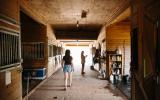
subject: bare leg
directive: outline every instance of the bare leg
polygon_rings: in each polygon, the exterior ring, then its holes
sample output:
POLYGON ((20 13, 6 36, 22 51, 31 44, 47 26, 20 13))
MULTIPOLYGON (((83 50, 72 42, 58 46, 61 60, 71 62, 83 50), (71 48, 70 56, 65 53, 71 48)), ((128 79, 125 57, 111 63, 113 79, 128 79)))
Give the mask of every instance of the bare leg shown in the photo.
POLYGON ((67 86, 68 74, 66 71, 64 74, 64 76, 65 88, 66 90, 67 88, 67 86))
POLYGON ((69 86, 73 85, 72 84, 72 72, 70 72, 69 75, 69 86))
POLYGON ((81 74, 85 73, 84 72, 84 64, 83 62, 82 67, 81 74))

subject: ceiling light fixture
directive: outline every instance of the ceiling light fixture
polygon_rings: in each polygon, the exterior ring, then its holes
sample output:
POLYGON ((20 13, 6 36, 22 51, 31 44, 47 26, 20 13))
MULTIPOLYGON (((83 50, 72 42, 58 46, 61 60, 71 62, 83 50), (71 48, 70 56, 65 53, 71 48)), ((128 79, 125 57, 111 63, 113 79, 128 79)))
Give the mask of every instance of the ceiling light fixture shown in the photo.
POLYGON ((85 10, 82 10, 81 17, 82 18, 86 18, 89 11, 89 9, 85 10))
POLYGON ((76 26, 79 27, 79 21, 77 19, 77 22, 76 26))

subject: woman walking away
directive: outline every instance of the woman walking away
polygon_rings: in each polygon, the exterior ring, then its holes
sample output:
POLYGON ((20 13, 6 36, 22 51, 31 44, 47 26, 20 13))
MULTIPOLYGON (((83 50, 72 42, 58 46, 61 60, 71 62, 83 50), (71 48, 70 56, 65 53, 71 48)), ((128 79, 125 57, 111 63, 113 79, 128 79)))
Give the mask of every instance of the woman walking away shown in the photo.
POLYGON ((69 77, 69 85, 71 88, 72 82, 72 73, 74 68, 73 67, 72 59, 73 60, 72 56, 70 56, 70 50, 67 49, 65 52, 65 56, 63 58, 62 62, 62 66, 64 74, 65 90, 67 90, 67 83, 69 77))
POLYGON ((85 59, 87 56, 88 55, 84 56, 84 51, 82 51, 81 54, 81 61, 82 67, 81 74, 85 74, 84 70, 85 64, 85 59))

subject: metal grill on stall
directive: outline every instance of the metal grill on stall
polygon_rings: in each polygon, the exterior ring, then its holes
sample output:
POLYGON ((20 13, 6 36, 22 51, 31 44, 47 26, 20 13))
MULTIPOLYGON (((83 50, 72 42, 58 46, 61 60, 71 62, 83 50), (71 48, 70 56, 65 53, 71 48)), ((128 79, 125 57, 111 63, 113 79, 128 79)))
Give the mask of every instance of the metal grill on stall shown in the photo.
POLYGON ((44 43, 42 42, 30 42, 24 43, 23 41, 22 46, 22 58, 25 60, 42 59, 44 58, 44 43))
POLYGON ((20 49, 19 50, 20 46, 19 48, 20 45, 20 38, 19 33, 7 31, 0 30, 0 69, 3 69, 13 67, 15 65, 20 64, 20 51, 19 53, 20 49))

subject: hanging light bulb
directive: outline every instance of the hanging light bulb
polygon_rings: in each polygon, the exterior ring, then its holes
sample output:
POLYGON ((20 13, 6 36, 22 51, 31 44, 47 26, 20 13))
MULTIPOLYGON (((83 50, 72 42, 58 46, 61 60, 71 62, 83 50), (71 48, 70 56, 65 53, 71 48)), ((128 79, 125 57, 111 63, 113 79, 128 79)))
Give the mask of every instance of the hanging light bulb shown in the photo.
POLYGON ((77 22, 76 26, 79 27, 79 21, 77 19, 77 22))

